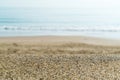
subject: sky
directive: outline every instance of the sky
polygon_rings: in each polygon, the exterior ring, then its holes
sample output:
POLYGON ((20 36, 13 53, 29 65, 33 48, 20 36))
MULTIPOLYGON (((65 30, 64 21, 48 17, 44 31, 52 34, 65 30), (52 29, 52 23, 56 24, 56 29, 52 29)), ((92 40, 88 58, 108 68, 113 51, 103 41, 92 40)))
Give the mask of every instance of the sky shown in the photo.
POLYGON ((119 8, 120 8, 120 4, 119 6, 120 1, 118 0, 0 0, 0 7, 32 7, 47 8, 104 8, 109 9, 114 8, 112 9, 119 8))

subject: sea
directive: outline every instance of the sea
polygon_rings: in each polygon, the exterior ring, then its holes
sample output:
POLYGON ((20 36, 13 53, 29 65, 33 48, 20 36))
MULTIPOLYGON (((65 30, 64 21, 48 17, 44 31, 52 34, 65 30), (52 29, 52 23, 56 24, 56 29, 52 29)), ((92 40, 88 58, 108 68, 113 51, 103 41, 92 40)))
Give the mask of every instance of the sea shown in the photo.
POLYGON ((120 39, 120 18, 119 13, 116 9, 112 12, 111 10, 99 9, 91 8, 93 9, 77 8, 79 9, 73 8, 12 8, 6 7, 8 8, 0 8, 0 37, 7 37, 26 36, 85 36, 103 38, 120 39))

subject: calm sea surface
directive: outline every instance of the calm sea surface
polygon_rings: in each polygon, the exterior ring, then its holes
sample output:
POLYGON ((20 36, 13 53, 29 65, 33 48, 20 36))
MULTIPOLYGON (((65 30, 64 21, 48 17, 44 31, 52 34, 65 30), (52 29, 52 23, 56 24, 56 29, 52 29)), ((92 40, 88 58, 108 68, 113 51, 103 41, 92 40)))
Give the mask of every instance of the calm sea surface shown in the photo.
POLYGON ((120 39, 120 16, 115 14, 117 13, 111 12, 111 10, 106 11, 103 9, 95 10, 97 9, 63 9, 61 8, 55 9, 31 8, 0 8, 0 37, 15 36, 35 36, 54 35, 62 35, 81 36, 89 36, 106 38, 119 39, 120 39))

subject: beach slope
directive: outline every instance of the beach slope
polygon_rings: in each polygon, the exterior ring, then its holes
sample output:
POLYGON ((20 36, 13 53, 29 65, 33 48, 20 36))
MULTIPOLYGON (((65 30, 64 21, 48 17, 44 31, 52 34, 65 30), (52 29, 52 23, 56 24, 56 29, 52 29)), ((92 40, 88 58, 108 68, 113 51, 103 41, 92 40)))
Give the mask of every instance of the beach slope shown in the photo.
POLYGON ((120 66, 120 41, 118 40, 114 40, 95 38, 79 36, 42 36, 40 37, 8 37, 0 38, 0 80, 119 80, 120 78, 120 66))

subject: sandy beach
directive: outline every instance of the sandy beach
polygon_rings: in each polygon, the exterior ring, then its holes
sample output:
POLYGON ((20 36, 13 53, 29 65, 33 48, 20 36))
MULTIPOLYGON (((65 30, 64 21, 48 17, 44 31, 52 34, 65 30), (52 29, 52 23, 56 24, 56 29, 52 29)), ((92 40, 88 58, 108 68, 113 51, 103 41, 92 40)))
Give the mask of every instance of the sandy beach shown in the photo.
POLYGON ((37 37, 39 36, 35 37, 1 37, 0 40, 0 80, 119 80, 120 78, 120 53, 120 41, 118 40, 112 40, 108 39, 96 38, 80 36, 45 36, 37 37))
POLYGON ((15 43, 30 44, 39 44, 37 43, 44 44, 50 44, 55 45, 53 43, 59 44, 72 43, 82 43, 95 45, 110 46, 120 46, 120 40, 118 39, 114 40, 116 39, 99 38, 93 37, 77 36, 37 36, 31 37, 25 36, 27 37, 0 37, 0 43, 9 43, 7 44, 11 43, 15 43))

